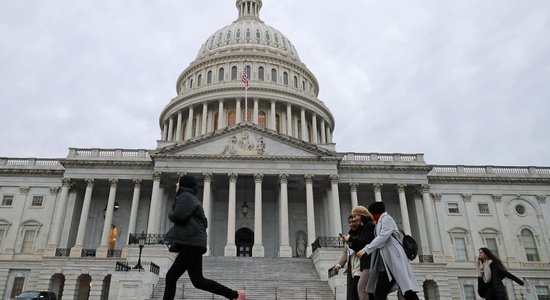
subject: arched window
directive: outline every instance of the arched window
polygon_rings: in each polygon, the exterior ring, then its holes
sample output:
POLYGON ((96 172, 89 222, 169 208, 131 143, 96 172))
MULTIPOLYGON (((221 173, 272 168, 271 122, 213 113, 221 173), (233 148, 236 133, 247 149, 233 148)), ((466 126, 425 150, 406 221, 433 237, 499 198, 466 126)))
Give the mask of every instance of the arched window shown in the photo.
POLYGON ((298 88, 298 79, 295 75, 293 78, 293 80, 294 88, 298 88))
POLYGON ((248 80, 251 80, 251 68, 248 64, 246 67, 246 72, 248 80))
POLYGON ((234 111, 229 111, 228 114, 228 125, 235 125, 236 123, 236 112, 234 111))
POLYGON ((218 81, 224 81, 224 68, 220 68, 218 74, 218 81))
POLYGON ((289 73, 285 72, 283 74, 283 83, 286 85, 288 85, 288 74, 289 73))
POLYGON ((302 81, 302 90, 305 90, 305 81, 302 81))
POLYGON ((455 255, 455 261, 468 261, 469 245, 469 232, 465 228, 455 227, 448 231, 451 241, 454 247, 455 255))
POLYGON ((265 127, 266 125, 266 113, 264 111, 260 111, 258 115, 258 124, 261 126, 265 127))
POLYGON ((261 65, 258 69, 258 80, 260 81, 264 81, 264 69, 261 65))
POLYGON ((192 87, 193 89, 193 79, 191 79, 189 85, 190 90, 192 87))
POLYGON ((236 66, 233 66, 231 70, 231 80, 237 80, 237 75, 238 71, 236 66))
POLYGON ((197 82, 197 86, 201 86, 202 80, 202 74, 199 74, 198 77, 197 82))
POLYGON ((35 221, 27 221, 22 224, 22 235, 23 239, 21 245, 21 249, 20 253, 25 254, 32 254, 35 248, 35 243, 41 224, 35 221))
POLYGON ((521 230, 521 236, 527 260, 530 261, 540 261, 540 260, 536 243, 533 233, 529 229, 525 228, 521 230))
POLYGON ((207 76, 207 84, 211 84, 212 82, 212 71, 208 71, 207 76))
POLYGON ((271 71, 271 81, 273 82, 277 82, 277 71, 274 67, 271 71))

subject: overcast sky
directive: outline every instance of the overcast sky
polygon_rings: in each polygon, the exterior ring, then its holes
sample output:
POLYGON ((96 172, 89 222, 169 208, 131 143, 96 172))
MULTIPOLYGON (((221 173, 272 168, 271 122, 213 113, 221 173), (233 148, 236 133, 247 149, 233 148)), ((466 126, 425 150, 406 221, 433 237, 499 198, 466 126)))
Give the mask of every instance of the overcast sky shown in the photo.
MULTIPOLYGON (((301 59, 316 76, 320 85, 319 97, 331 109, 336 121, 334 139, 338 152, 424 153, 427 163, 478 165, 527 165, 550 166, 550 0, 466 0, 380 1, 352 0, 264 0, 260 16, 264 22, 285 34, 296 47, 301 59)), ((234 0, 79 0, 29 1, 0 1, 0 157, 64 158, 70 148, 107 148, 154 149, 160 136, 159 115, 164 106, 176 95, 175 84, 180 73, 194 60, 201 45, 211 34, 235 20, 238 15, 234 0)))

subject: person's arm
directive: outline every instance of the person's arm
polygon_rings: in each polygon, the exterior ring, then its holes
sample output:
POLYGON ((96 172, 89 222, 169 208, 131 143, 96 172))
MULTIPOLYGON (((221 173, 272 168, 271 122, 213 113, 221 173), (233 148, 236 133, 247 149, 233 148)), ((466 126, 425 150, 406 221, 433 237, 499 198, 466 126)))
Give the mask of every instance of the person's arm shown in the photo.
POLYGON ((347 261, 348 257, 348 252, 346 247, 344 247, 344 250, 340 258, 334 267, 336 270, 337 271, 345 265, 347 261))
POLYGON ((508 271, 506 270, 505 269, 503 273, 504 275, 504 276, 514 281, 520 285, 522 286, 524 285, 524 281, 519 278, 508 271))
POLYGON ((193 213, 197 207, 195 207, 194 201, 191 201, 191 199, 184 199, 185 195, 181 195, 176 198, 174 208, 168 215, 168 217, 173 223, 177 224, 181 224, 187 222, 187 221, 193 213))

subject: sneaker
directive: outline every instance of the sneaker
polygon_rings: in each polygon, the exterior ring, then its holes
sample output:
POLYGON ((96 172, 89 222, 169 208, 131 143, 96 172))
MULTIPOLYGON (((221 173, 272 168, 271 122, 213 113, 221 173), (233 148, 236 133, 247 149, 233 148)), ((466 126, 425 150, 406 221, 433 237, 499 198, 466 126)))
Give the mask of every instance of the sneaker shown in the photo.
POLYGON ((238 297, 234 300, 246 300, 246 292, 243 290, 238 290, 237 293, 238 293, 238 297))

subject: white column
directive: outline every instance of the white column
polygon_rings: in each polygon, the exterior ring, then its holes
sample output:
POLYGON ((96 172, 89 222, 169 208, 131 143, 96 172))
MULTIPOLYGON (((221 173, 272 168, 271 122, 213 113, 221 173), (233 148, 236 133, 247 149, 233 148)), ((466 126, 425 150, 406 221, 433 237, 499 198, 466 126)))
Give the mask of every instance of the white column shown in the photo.
POLYGON ((380 183, 374 183, 373 185, 375 200, 377 202, 382 202, 381 190, 383 185, 380 183))
POLYGON ((280 184, 280 209, 279 213, 280 229, 280 236, 279 257, 292 257, 292 249, 289 244, 289 237, 288 202, 288 191, 287 187, 288 179, 288 174, 279 174, 280 184))
MULTIPOLYGON (((240 124, 242 119, 241 116, 242 112, 241 111, 241 102, 240 98, 237 98, 236 101, 236 124, 240 124)), ((245 108, 245 112, 246 114, 246 110, 245 108)))
POLYGON ((306 190, 306 200, 307 222, 307 238, 306 257, 310 257, 312 253, 312 243, 316 240, 315 223, 314 201, 313 186, 313 175, 305 174, 306 190))
POLYGON ((224 251, 224 256, 236 256, 237 252, 235 241, 236 212, 236 185, 238 174, 234 173, 229 173, 229 192, 228 207, 227 240, 224 251))
POLYGON ((317 122, 316 115, 314 112, 312 115, 312 142, 315 144, 319 143, 318 142, 318 133, 317 122))
POLYGON ((340 207, 339 199, 338 180, 339 180, 338 175, 332 175, 330 176, 332 195, 331 193, 332 209, 334 216, 334 226, 333 230, 332 235, 335 236, 339 233, 342 233, 342 227, 340 207))
POLYGON ((428 232, 428 239, 430 250, 434 256, 440 254, 439 244, 437 242, 438 238, 437 237, 437 233, 438 226, 434 215, 434 211, 432 201, 429 194, 430 190, 430 186, 427 184, 422 184, 422 196, 424 212, 426 220, 426 225, 428 232))
POLYGON ((254 243, 252 251, 252 257, 265 257, 265 250, 263 245, 262 234, 262 188, 263 174, 257 172, 254 176, 255 186, 255 194, 254 201, 255 205, 254 210, 254 243))
POLYGON ((287 135, 292 136, 293 136, 292 125, 292 111, 291 104, 289 103, 287 103, 287 114, 286 118, 287 124, 287 135))
POLYGON ((224 105, 223 100, 219 100, 218 109, 218 128, 216 129, 220 129, 224 127, 225 127, 223 123, 224 117, 223 119, 224 113, 224 105))
POLYGON ((275 130, 276 130, 276 104, 275 100, 272 100, 271 103, 270 120, 271 120, 270 125, 270 129, 275 130))
POLYGON ((350 188, 351 198, 351 202, 352 208, 358 206, 358 200, 357 193, 358 183, 351 183, 349 184, 350 188))
POLYGON ((188 118, 186 128, 185 139, 191 139, 193 135, 192 136, 193 131, 192 130, 194 114, 193 107, 191 106, 189 107, 189 111, 188 118))
POLYGON ((259 124, 258 116, 259 112, 258 105, 259 100, 258 98, 254 98, 253 101, 253 123, 255 124, 259 124))
POLYGON ((328 125, 327 127, 327 143, 332 143, 332 134, 331 129, 328 125))
MULTIPOLYGON (((204 178, 203 181, 203 209, 208 222, 212 222, 209 224, 213 224, 213 219, 211 217, 211 189, 212 173, 203 173, 204 178)), ((210 250, 211 249, 210 245, 211 237, 210 239, 212 225, 207 227, 207 252, 204 254, 208 256, 211 255, 210 250)))
POLYGON ((162 134, 162 140, 166 141, 167 140, 168 132, 167 126, 166 122, 163 123, 162 134))
POLYGON ((168 140, 170 141, 174 141, 173 130, 173 119, 171 116, 169 120, 168 135, 168 140))
POLYGON ((406 184, 398 184, 397 187, 399 198, 400 208, 401 212, 403 231, 404 229, 405 234, 411 235, 411 230, 409 217, 407 204, 405 192, 406 188, 406 184))
POLYGON ((157 220, 156 222, 157 211, 159 208, 159 192, 161 177, 161 173, 156 171, 153 175, 153 186, 151 199, 150 206, 148 224, 147 229, 147 233, 154 234, 158 233, 156 228, 157 220))
POLYGON ((201 125, 201 133, 202 135, 206 134, 207 130, 207 121, 208 105, 205 101, 203 104, 202 120, 201 125))
POLYGON ((94 178, 86 178, 86 187, 80 219, 78 229, 75 245, 71 248, 70 257, 81 257, 82 248, 86 229, 89 212, 91 201, 92 192, 94 184, 94 178))
POLYGON ((96 257, 107 257, 108 244, 109 240, 109 235, 110 235, 113 216, 117 189, 118 183, 118 179, 114 178, 109 179, 110 185, 109 195, 108 198, 108 202, 105 213, 105 217, 100 245, 96 251, 96 257))
POLYGON ((142 179, 133 179, 134 187, 133 193, 132 204, 131 208, 130 215, 128 230, 126 243, 128 244, 129 240, 129 235, 132 233, 137 233, 136 231, 137 217, 139 206, 140 191, 142 182, 142 179))
POLYGON ((309 140, 309 138, 307 130, 307 121, 305 115, 305 108, 302 107, 301 110, 301 128, 300 128, 302 135, 302 140, 308 142, 309 140))
MULTIPOLYGON (((69 194, 70 184, 70 178, 63 178, 61 192, 58 203, 56 203, 56 208, 53 216, 52 223, 52 229, 50 237, 48 244, 48 248, 53 251, 53 256, 55 256, 55 252, 60 243, 61 231, 62 230, 65 217, 66 208, 69 194)), ((49 253, 52 251, 48 251, 49 253)))
POLYGON ((178 141, 178 142, 182 140, 182 112, 180 111, 178 111, 177 119, 176 136, 176 141, 178 141))
POLYGON ((324 118, 323 120, 322 118, 320 126, 321 130, 321 142, 322 144, 326 144, 326 131, 324 118))

